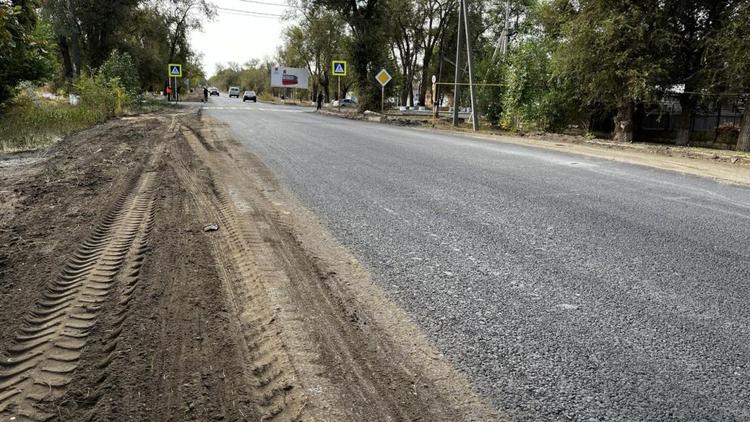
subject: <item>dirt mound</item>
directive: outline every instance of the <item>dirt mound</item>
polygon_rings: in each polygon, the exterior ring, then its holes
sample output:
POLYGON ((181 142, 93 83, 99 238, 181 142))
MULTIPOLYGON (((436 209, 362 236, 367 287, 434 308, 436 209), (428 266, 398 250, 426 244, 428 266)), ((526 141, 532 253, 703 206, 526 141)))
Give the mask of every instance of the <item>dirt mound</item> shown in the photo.
POLYGON ((0 419, 31 420, 485 420, 497 418, 472 392, 466 380, 445 362, 403 312, 386 300, 351 255, 338 245, 310 213, 288 196, 260 160, 237 145, 223 126, 188 112, 125 118, 71 137, 45 154, 1 166, 3 217, 0 232, 0 282, 0 419), (215 224, 219 230, 203 231, 206 224, 215 224))

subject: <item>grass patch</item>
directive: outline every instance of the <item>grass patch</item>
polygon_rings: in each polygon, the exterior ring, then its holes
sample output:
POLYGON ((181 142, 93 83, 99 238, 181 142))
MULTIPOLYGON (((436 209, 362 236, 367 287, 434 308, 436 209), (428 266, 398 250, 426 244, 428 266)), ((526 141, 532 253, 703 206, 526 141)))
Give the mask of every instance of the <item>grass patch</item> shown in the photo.
MULTIPOLYGON (((104 122, 113 116, 112 111, 99 105, 92 105, 83 104, 76 106, 69 105, 67 101, 38 98, 33 99, 26 95, 22 95, 17 98, 3 110, 0 116, 0 152, 16 152, 33 150, 46 147, 74 132, 88 128, 104 122)), ((149 112, 156 111, 162 107, 165 102, 152 98, 148 98, 133 102, 126 108, 115 114, 149 112)))

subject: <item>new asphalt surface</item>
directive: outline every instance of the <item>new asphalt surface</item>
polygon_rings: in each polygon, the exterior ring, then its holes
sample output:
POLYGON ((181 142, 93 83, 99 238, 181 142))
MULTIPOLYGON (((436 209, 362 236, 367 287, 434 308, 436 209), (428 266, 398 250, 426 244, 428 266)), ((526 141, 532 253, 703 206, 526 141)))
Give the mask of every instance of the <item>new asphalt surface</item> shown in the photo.
POLYGON ((204 113, 227 123, 241 142, 267 164, 304 205, 315 211, 332 232, 370 269, 376 282, 420 325, 449 360, 466 373, 483 396, 511 420, 750 420, 750 189, 649 168, 520 146, 318 115, 307 109, 212 98, 204 113))

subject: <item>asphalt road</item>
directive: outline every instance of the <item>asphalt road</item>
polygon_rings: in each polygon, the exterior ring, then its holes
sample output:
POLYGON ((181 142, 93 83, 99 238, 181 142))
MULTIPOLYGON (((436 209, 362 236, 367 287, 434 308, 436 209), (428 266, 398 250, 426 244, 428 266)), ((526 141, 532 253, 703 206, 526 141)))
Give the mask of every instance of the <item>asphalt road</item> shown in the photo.
POLYGON ((501 412, 516 420, 750 420, 750 189, 723 185, 709 180, 659 170, 514 145, 508 145, 318 115, 307 109, 259 104, 216 98, 204 112, 227 123, 245 146, 264 160, 304 205, 314 210, 331 230, 372 271, 374 279, 413 317, 443 352, 501 412))

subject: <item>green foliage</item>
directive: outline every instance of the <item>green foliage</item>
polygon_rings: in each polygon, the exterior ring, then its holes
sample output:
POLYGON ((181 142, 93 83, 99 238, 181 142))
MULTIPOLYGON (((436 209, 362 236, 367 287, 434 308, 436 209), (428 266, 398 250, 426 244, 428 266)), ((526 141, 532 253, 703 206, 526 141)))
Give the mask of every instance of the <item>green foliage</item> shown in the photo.
POLYGON ((534 40, 523 43, 512 51, 508 61, 508 65, 505 76, 505 91, 502 103, 503 110, 501 124, 507 128, 524 130, 533 127, 545 128, 549 126, 550 114, 550 102, 548 96, 550 90, 549 83, 549 55, 542 42, 534 40))
POLYGON ((351 59, 350 66, 351 76, 357 86, 360 112, 367 109, 374 110, 380 109, 380 86, 374 78, 375 74, 389 63, 389 43, 390 35, 387 31, 386 18, 386 2, 382 0, 367 0, 356 2, 345 0, 314 0, 313 7, 325 7, 329 10, 338 12, 342 21, 348 25, 351 32, 351 39, 347 44, 348 55, 351 59))
POLYGON ((3 135, 0 139, 0 151, 12 151, 33 149, 45 146, 74 131, 84 129, 103 122, 112 117, 131 111, 153 110, 154 105, 142 100, 137 101, 130 96, 118 77, 108 78, 102 71, 93 76, 82 76, 74 85, 73 89, 80 97, 80 105, 72 106, 62 99, 52 100, 37 97, 32 86, 11 103, 6 112, 0 118, 0 131, 3 135))
POLYGON ((0 139, 0 151, 6 152, 10 151, 29 150, 46 146, 58 139, 72 132, 92 126, 102 121, 103 114, 92 108, 79 106, 75 107, 63 102, 35 99, 27 94, 22 94, 14 100, 0 118, 0 131, 3 135, 0 139))
POLYGON ((242 66, 235 63, 231 63, 226 67, 219 67, 215 75, 209 79, 208 84, 216 87, 221 91, 226 91, 231 86, 239 86, 241 91, 248 90, 254 90, 259 96, 270 90, 270 76, 272 64, 268 63, 261 63, 256 60, 249 62, 242 66))
POLYGON ((129 53, 122 53, 117 50, 113 50, 108 59, 103 63, 98 72, 105 81, 111 81, 117 79, 122 88, 130 95, 134 96, 138 93, 140 85, 136 65, 129 53))
POLYGON ((16 1, 0 2, 0 106, 10 99, 15 94, 18 83, 22 81, 30 81, 35 82, 42 81, 52 74, 54 61, 51 57, 48 36, 43 23, 38 21, 35 10, 36 6, 34 1, 16 1))
POLYGON ((750 2, 741 2, 738 6, 727 12, 726 23, 716 34, 707 41, 707 53, 705 59, 714 66, 706 69, 712 90, 726 90, 730 92, 746 92, 750 90, 750 2))
POLYGON ((583 107, 599 104, 613 108, 629 100, 647 100, 663 75, 661 53, 667 41, 657 30, 659 14, 653 5, 633 0, 614 2, 606 0, 582 0, 577 11, 568 15, 569 19, 562 23, 561 27, 565 40, 554 54, 553 72, 556 78, 574 81, 577 88, 573 93, 583 107))
POLYGON ((109 118, 122 113, 125 109, 133 104, 133 99, 128 94, 126 89, 118 78, 109 79, 101 72, 92 77, 83 76, 74 84, 75 90, 81 97, 82 106, 89 109, 99 116, 99 121, 102 122, 109 118))
MULTIPOLYGON (((503 113, 503 87, 495 86, 486 86, 478 88, 480 108, 488 122, 493 125, 499 125, 501 117, 503 113)), ((487 54, 485 60, 479 61, 476 72, 478 76, 485 76, 484 82, 492 84, 501 84, 504 82, 507 65, 506 60, 495 60, 494 63, 491 59, 491 55, 487 54)))

